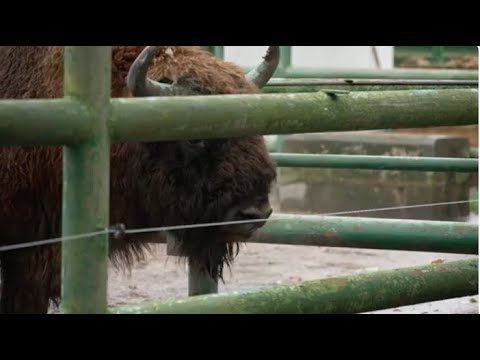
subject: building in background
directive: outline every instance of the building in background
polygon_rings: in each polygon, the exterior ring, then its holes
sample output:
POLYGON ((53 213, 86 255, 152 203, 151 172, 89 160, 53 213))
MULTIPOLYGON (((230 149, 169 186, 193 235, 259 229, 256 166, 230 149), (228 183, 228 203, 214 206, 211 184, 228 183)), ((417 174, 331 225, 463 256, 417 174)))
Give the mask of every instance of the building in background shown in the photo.
MULTIPOLYGON (((359 69, 392 69, 394 66, 394 46, 292 46, 292 67, 299 67, 346 69, 352 68, 359 69)), ((265 55, 266 46, 225 46, 224 53, 225 59, 247 67, 258 65, 258 59, 265 55)))

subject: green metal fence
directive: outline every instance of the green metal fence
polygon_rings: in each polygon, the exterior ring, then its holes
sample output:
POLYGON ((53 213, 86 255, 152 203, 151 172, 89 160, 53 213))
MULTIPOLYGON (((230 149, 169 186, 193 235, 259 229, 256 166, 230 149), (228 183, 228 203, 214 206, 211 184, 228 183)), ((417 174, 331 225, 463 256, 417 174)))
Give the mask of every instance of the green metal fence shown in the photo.
MULTIPOLYGON (((50 100, 0 100, 0 145, 64 145, 62 236, 67 236, 105 230, 109 224, 109 148, 112 141, 146 141, 177 140, 202 137, 211 138, 251 135, 274 135, 278 134, 476 124, 478 120, 478 90, 469 88, 455 89, 372 91, 365 93, 353 92, 335 96, 327 92, 288 94, 226 95, 146 99, 142 98, 110 99, 111 46, 81 47, 65 47, 65 98, 50 100)), ((478 293, 478 266, 476 260, 353 277, 325 280, 241 294, 214 295, 193 297, 181 304, 175 302, 111 309, 107 308, 107 267, 108 241, 106 234, 82 242, 70 241, 62 245, 62 313, 181 312, 357 312, 478 293)), ((404 249, 478 254, 478 225, 457 223, 306 216, 291 217, 279 214, 279 219, 268 224, 253 241, 318 246, 342 246, 387 249, 404 249), (325 226, 336 229, 335 237, 325 226)), ((464 171, 479 171, 476 159, 413 159, 353 157, 349 159, 314 156, 298 158, 308 166, 336 166, 464 171)), ((191 272, 189 294, 194 295, 217 292, 217 284, 191 272)), ((441 72, 435 77, 477 79, 472 73, 441 72)), ((289 74, 290 48, 284 47, 281 74, 289 74)), ((283 154, 278 160, 292 167, 291 155, 283 154)), ((408 73, 394 73, 408 79, 408 73)), ((331 78, 339 75, 328 73, 331 78)))

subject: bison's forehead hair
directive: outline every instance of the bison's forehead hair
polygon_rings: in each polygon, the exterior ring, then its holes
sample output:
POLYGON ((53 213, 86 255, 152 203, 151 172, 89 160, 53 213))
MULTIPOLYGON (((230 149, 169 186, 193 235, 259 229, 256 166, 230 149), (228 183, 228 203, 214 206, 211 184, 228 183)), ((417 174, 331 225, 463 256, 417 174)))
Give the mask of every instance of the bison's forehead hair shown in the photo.
MULTIPOLYGON (((174 83, 183 79, 187 79, 196 93, 210 94, 255 93, 259 91, 256 86, 245 78, 245 74, 242 68, 233 63, 218 59, 205 49, 197 46, 159 46, 153 59, 149 67, 148 76, 154 80, 170 83, 174 83)), ((114 63, 120 77, 117 81, 122 81, 135 60, 145 47, 114 47, 113 52, 114 63)))
MULTIPOLYGON (((225 61, 214 56, 204 48, 199 46, 160 46, 154 58, 149 67, 148 76, 153 79, 169 82, 175 82, 180 79, 187 78, 193 80, 199 93, 208 94, 258 93, 259 91, 256 86, 245 78, 245 74, 242 68, 233 63, 225 61)), ((38 84, 29 84, 45 88, 50 97, 63 97, 63 47, 39 47, 35 49, 29 47, 28 51, 36 51, 35 55, 41 59, 42 67, 37 74, 38 84)), ((112 97, 122 97, 129 96, 126 86, 126 78, 131 67, 135 60, 145 48, 144 46, 112 46, 112 97)), ((30 54, 19 54, 21 58, 31 58, 30 54)))

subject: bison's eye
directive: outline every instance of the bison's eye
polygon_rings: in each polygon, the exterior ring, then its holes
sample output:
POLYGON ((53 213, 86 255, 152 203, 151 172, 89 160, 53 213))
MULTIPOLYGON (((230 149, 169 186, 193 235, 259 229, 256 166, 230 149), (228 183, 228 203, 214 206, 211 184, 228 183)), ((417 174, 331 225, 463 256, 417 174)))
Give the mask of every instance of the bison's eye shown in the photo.
POLYGON ((179 142, 179 152, 180 160, 184 165, 189 163, 203 156, 207 150, 207 142, 203 140, 187 140, 179 142))
POLYGON ((186 142, 188 145, 200 148, 204 148, 206 146, 206 142, 203 140, 187 140, 186 142))
POLYGON ((158 80, 158 82, 166 84, 171 84, 169 85, 173 84, 173 81, 171 79, 164 77, 162 77, 162 78, 158 80))

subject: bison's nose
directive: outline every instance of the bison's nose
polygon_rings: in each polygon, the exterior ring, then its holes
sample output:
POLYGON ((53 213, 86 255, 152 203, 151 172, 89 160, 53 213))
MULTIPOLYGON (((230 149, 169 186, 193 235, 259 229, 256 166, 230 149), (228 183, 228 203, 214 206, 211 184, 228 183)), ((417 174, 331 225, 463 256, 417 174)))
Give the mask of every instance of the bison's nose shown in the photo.
POLYGON ((262 227, 267 221, 256 221, 259 220, 264 220, 269 218, 273 211, 270 205, 265 205, 261 207, 251 206, 247 208, 239 210, 235 216, 235 220, 241 221, 246 220, 255 220, 251 224, 256 228, 262 227))
POLYGON ((230 209, 226 214, 225 221, 230 222, 242 221, 240 224, 230 225, 225 226, 224 230, 228 232, 249 237, 259 228, 265 225, 266 221, 272 213, 272 209, 268 201, 264 201, 248 206, 238 206, 230 209))
POLYGON ((261 198, 251 202, 248 204, 243 203, 230 208, 226 213, 224 217, 224 221, 229 223, 231 222, 235 222, 235 224, 226 224, 221 227, 221 231, 234 235, 239 235, 243 237, 250 237, 259 228, 265 225, 266 221, 272 214, 272 209, 268 200, 268 199, 261 198))

